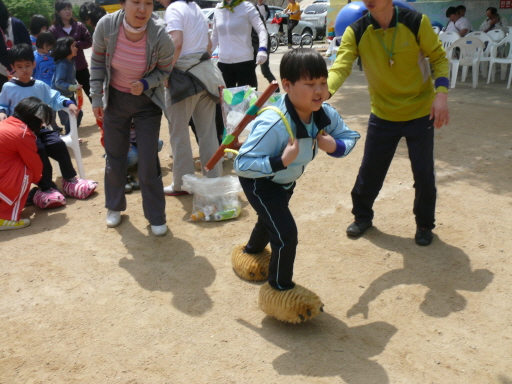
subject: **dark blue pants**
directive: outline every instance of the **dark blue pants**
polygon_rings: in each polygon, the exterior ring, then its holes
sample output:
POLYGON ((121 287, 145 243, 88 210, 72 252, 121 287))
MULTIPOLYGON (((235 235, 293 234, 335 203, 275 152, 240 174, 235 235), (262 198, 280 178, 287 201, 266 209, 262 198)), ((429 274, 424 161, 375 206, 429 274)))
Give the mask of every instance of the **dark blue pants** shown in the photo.
POLYGON ((405 136, 414 179, 415 196, 413 212, 415 216, 417 226, 433 230, 435 219, 436 191, 433 154, 434 142, 434 132, 433 121, 429 120, 429 116, 405 122, 393 122, 381 119, 371 113, 369 121, 368 130, 362 162, 356 182, 351 194, 353 203, 352 212, 357 220, 367 221, 373 219, 374 215, 372 207, 382 187, 386 175, 400 139, 405 136))
POLYGON ((292 280, 294 263, 298 238, 297 226, 289 209, 288 203, 292 195, 295 184, 288 190, 281 185, 264 178, 254 179, 239 177, 241 185, 248 200, 258 215, 258 220, 252 232, 246 247, 247 253, 260 253, 270 241, 271 257, 268 282, 274 288, 280 290, 287 290, 296 287, 292 280))
POLYGON ((56 188, 55 184, 53 181, 53 169, 49 158, 52 158, 58 162, 63 179, 70 179, 76 176, 77 174, 74 168, 66 145, 62 140, 57 132, 43 128, 42 128, 36 141, 39 155, 43 164, 43 168, 41 180, 39 181, 38 186, 42 191, 46 191, 52 188, 56 188))

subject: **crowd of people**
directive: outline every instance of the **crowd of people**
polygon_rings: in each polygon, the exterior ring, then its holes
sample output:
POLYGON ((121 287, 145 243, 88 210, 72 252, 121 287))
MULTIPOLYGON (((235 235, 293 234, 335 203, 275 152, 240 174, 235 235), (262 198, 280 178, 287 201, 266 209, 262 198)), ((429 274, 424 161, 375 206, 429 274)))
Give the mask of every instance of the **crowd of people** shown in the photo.
MULTIPOLYGON (((471 22, 466 17, 466 7, 462 4, 457 6, 452 6, 448 7, 445 14, 448 19, 446 26, 442 30, 446 32, 457 32, 462 38, 474 30, 471 22)), ((506 34, 508 34, 507 23, 506 18, 502 18, 495 7, 488 7, 486 10, 486 18, 479 27, 479 31, 488 32, 495 29, 501 29, 506 34)))

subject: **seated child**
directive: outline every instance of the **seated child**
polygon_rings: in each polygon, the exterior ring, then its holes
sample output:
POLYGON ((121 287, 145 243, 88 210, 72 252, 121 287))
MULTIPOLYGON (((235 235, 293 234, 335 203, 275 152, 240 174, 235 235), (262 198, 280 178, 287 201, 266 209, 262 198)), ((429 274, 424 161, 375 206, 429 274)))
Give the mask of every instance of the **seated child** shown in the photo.
POLYGON ((22 100, 15 108, 12 116, 0 122, 0 172, 0 230, 7 230, 20 229, 31 225, 30 219, 21 219, 21 212, 27 199, 30 183, 36 183, 40 180, 43 166, 36 145, 36 137, 42 126, 50 121, 52 114, 51 107, 34 97, 29 97, 22 100))
MULTIPOLYGON (((63 179, 62 184, 63 190, 68 196, 80 199, 85 199, 93 193, 97 185, 95 181, 78 178, 65 143, 62 140, 57 132, 42 127, 37 141, 38 151, 43 163, 43 172, 42 177, 38 184, 39 189, 34 190, 33 201, 39 208, 51 208, 65 205, 65 199, 52 180, 52 167, 48 157, 55 159, 59 164, 63 179)), ((21 100, 29 96, 35 96, 47 104, 54 110, 59 111, 66 107, 76 116, 78 115, 78 108, 72 101, 64 97, 58 92, 50 89, 45 83, 31 78, 35 64, 33 50, 26 44, 18 44, 9 50, 8 57, 16 77, 4 84, 0 97, 0 121, 13 114, 14 109, 21 100)))
MULTIPOLYGON (((75 40, 70 36, 58 38, 53 47, 51 54, 55 62, 55 71, 52 79, 51 88, 58 91, 64 96, 76 103, 75 93, 77 89, 81 89, 82 87, 76 80, 76 68, 73 58, 77 55, 78 49, 75 40)), ((58 113, 62 124, 65 126, 65 132, 67 135, 70 131, 70 125, 68 115, 65 111, 59 111, 58 113)), ((76 121, 79 127, 83 115, 83 111, 80 111, 76 121)))
POLYGON ((41 32, 48 31, 49 23, 46 17, 39 14, 35 14, 30 20, 29 28, 30 32, 30 37, 32 45, 33 50, 36 51, 36 42, 37 38, 41 32))
POLYGON ((255 120, 251 133, 240 149, 234 163, 234 168, 248 201, 258 214, 258 220, 247 243, 235 248, 232 255, 232 261, 235 272, 243 278, 249 280, 269 280, 261 288, 259 296, 259 307, 267 314, 283 321, 298 323, 316 316, 322 309, 323 305, 317 295, 292 281, 298 236, 297 227, 288 205, 298 179, 302 174, 306 166, 316 155, 319 149, 336 158, 348 155, 361 135, 348 128, 335 109, 323 102, 329 98, 327 83, 328 72, 324 58, 313 49, 294 49, 283 56, 280 66, 280 73, 283 89, 288 93, 274 105, 284 114, 284 119, 274 110, 263 111, 255 120), (290 134, 286 126, 288 122, 291 129, 290 134), (266 246, 270 242, 271 252, 266 246))

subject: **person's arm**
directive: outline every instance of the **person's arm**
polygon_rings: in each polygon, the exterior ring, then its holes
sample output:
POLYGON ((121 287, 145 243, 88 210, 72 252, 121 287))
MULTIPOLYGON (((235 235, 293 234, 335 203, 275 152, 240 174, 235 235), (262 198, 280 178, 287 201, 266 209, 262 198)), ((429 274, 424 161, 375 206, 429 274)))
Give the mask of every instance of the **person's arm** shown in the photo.
POLYGON ((168 33, 172 36, 172 38, 174 45, 174 57, 172 62, 173 66, 178 60, 181 53, 182 48, 183 44, 183 31, 175 30, 168 33))
POLYGON ((216 49, 219 44, 218 31, 216 25, 216 19, 215 14, 217 11, 216 9, 214 12, 214 15, 212 19, 212 24, 211 43, 212 51, 216 49))
POLYGON ((174 54, 174 44, 172 39, 168 32, 163 27, 158 34, 154 52, 158 55, 156 65, 150 73, 141 80, 144 86, 144 91, 155 88, 164 82, 164 80, 168 78, 172 70, 172 65, 174 54))
POLYGON ((259 12, 253 4, 246 2, 247 6, 247 15, 250 22, 255 31, 257 32, 259 41, 259 45, 258 52, 256 58, 256 64, 263 64, 268 58, 267 46, 268 38, 268 33, 262 20, 260 16, 259 12))
POLYGON ((111 20, 110 16, 104 16, 98 23, 95 30, 93 41, 93 46, 91 58, 90 94, 92 99, 92 106, 95 117, 102 122, 103 116, 103 99, 102 101, 104 83, 106 75, 106 57, 107 43, 105 37, 105 30, 108 24, 111 20))
POLYGON ((68 91, 75 92, 77 88, 77 83, 73 84, 69 83, 65 81, 67 73, 68 67, 65 63, 57 63, 55 66, 54 79, 56 80, 54 81, 55 89, 60 92, 64 92, 68 91))
MULTIPOLYGON (((277 172, 286 168, 296 157, 298 153, 298 140, 294 140, 292 145, 286 129, 274 120, 267 117, 263 120, 262 118, 256 118, 251 133, 240 149, 238 155, 235 159, 234 166, 235 173, 239 176, 250 178, 257 178, 273 176, 277 172)), ((261 115, 263 118, 266 113, 276 113, 268 110, 261 115)))
POLYGON ((3 86, 3 90, 4 91, 0 92, 0 121, 2 121, 12 114, 12 112, 10 108, 11 104, 11 102, 7 94, 8 94, 8 87, 7 83, 3 86))
POLYGON ((448 76, 449 66, 448 60, 446 54, 438 37, 433 30, 430 24, 430 21, 426 15, 423 15, 420 26, 419 35, 420 48, 423 52, 425 56, 429 58, 429 61, 434 73, 434 84, 436 93, 436 97, 432 105, 431 110, 430 118, 434 120, 434 125, 436 129, 440 128, 444 125, 449 123, 449 113, 447 101, 447 96, 449 84, 449 80, 448 76))
POLYGON ((77 22, 77 39, 75 39, 77 48, 83 50, 90 48, 92 45, 92 38, 90 33, 83 23, 77 22))
POLYGON ((319 143, 319 148, 325 151, 330 156, 338 158, 346 156, 351 152, 360 137, 359 133, 348 128, 336 110, 328 105, 324 105, 324 110, 328 115, 331 120, 331 124, 323 130, 323 133, 319 133, 318 139, 319 143), (332 138, 336 146, 327 150, 321 147, 321 141, 328 141, 332 138))
POLYGON ((38 183, 40 180, 42 175, 43 165, 40 157, 38 151, 36 144, 35 135, 25 135, 18 143, 18 153, 22 160, 29 170, 33 177, 32 183, 38 183))
POLYGON ((8 58, 8 52, 6 44, 2 34, 4 33, 0 30, 0 62, 9 72, 12 70, 10 62, 8 58))
POLYGON ((347 27, 343 35, 341 45, 340 43, 335 61, 330 69, 329 69, 327 82, 330 95, 332 96, 342 85, 351 72, 353 63, 359 55, 358 48, 356 42, 354 30, 350 27, 347 27))

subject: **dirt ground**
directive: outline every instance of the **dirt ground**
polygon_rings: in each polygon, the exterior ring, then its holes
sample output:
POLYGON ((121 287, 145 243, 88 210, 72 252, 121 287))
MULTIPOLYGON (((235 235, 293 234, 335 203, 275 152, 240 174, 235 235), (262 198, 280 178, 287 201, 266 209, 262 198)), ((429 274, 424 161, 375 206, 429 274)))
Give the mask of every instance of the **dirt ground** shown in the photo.
MULTIPOLYGON (((472 89, 470 77, 450 92, 451 125, 436 131, 436 163, 438 194, 437 223, 433 245, 425 248, 414 244, 413 183, 405 144, 401 142, 376 205, 375 227, 358 239, 347 238, 344 230, 352 220, 350 194, 362 156, 370 105, 363 73, 356 69, 331 101, 350 127, 363 135, 352 154, 338 161, 321 152, 299 181, 291 205, 300 233, 294 280, 316 292, 325 304, 325 313, 302 325, 287 325, 265 316, 256 306, 260 285, 243 281, 234 274, 230 260, 231 248, 246 241, 257 217, 241 193, 243 212, 239 219, 217 223, 186 221, 192 211, 192 196, 168 197, 166 210, 170 233, 161 239, 151 236, 142 212, 140 190, 127 195, 128 207, 118 228, 106 228, 103 189, 104 158, 88 101, 80 133, 87 177, 99 181, 97 192, 85 202, 69 199, 66 207, 49 210, 27 207, 21 215, 34 220, 28 229, 0 233, 0 384, 28 383, 117 383, 128 384, 209 383, 492 384, 512 384, 512 268, 511 257, 512 159, 512 92, 501 79, 489 85, 481 78, 477 89, 472 89)), ((162 122, 162 138, 166 143, 160 155, 166 185, 171 182, 172 169, 166 124, 162 122)), ((277 76, 279 59, 285 50, 281 47, 272 57, 272 70, 277 76)), ((232 160, 224 161, 224 174, 232 174, 232 160)))

